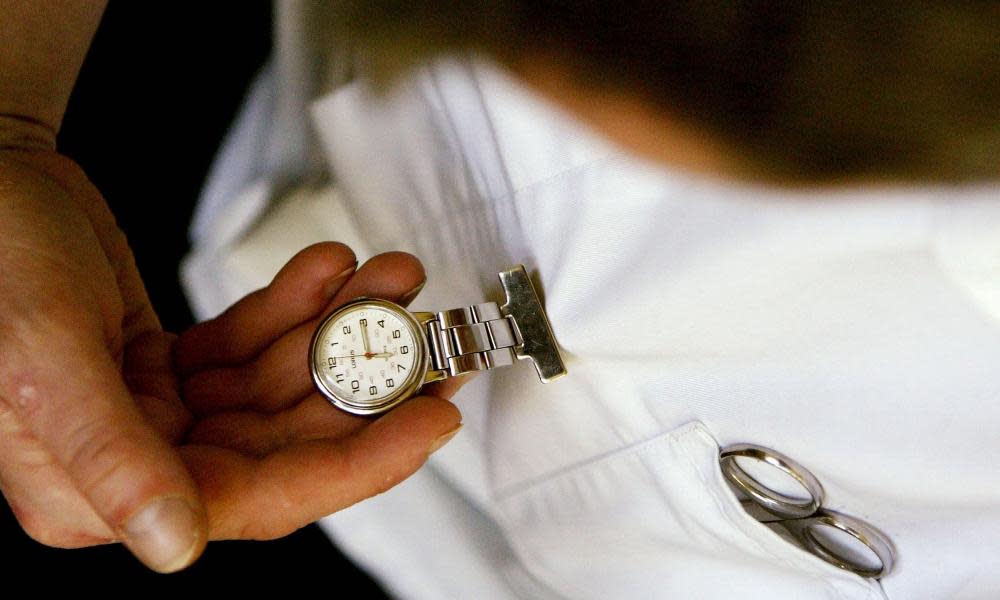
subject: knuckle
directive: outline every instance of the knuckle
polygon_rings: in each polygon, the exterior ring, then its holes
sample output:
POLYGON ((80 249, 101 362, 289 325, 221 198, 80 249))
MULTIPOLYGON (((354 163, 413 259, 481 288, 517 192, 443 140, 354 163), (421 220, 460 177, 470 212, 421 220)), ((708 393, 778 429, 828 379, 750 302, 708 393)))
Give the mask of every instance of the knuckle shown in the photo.
POLYGON ((93 493, 111 481, 125 469, 132 449, 127 439, 109 425, 98 422, 89 422, 79 426, 70 432, 66 439, 69 452, 65 463, 68 470, 77 481, 79 488, 85 496, 91 497, 93 493))

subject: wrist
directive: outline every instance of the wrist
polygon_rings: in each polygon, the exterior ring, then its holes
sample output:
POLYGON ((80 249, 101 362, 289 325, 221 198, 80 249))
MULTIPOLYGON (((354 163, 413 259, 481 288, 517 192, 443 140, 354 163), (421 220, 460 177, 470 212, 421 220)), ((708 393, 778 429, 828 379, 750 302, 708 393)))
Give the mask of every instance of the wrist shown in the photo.
POLYGON ((82 208, 86 208, 95 202, 104 203, 102 198, 83 170, 75 161, 51 148, 38 147, 34 148, 24 145, 16 147, 3 145, 4 140, 0 140, 0 173, 3 181, 9 184, 8 190, 17 192, 19 182, 27 187, 29 181, 33 181, 37 184, 42 181, 49 185, 55 185, 63 194, 49 196, 50 200, 61 197, 74 201, 82 208))
POLYGON ((56 148, 56 129, 46 123, 14 114, 6 114, 0 113, 0 151, 49 151, 54 152, 56 148))

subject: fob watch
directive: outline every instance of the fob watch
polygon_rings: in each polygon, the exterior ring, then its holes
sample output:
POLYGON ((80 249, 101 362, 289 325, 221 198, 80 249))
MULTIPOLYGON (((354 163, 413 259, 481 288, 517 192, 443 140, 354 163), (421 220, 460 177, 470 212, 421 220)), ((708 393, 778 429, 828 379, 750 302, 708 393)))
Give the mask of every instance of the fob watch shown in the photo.
POLYGON ((380 299, 362 298, 347 303, 323 320, 313 336, 309 357, 312 376, 319 391, 336 407, 355 414, 372 415, 387 411, 420 391, 424 384, 455 376, 514 364, 514 358, 531 360, 542 382, 547 383, 564 375, 566 371, 543 307, 524 267, 519 265, 498 274, 507 298, 503 306, 492 302, 437 312, 410 312, 395 303, 380 299))

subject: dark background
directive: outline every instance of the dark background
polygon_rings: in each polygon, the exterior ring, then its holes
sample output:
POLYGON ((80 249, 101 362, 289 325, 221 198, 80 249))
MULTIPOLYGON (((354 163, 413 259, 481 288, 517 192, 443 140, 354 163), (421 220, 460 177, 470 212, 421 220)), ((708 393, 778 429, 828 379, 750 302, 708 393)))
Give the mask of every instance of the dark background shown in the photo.
MULTIPOLYGON (((107 199, 129 239, 148 290, 166 328, 178 332, 193 323, 177 279, 178 262, 187 250, 187 225, 203 181, 218 146, 241 103, 249 83, 270 52, 272 3, 259 1, 140 3, 111 1, 75 89, 59 139, 61 151, 79 162, 107 199)), ((112 595, 174 590, 192 592, 224 583, 226 592, 274 582, 290 592, 305 585, 335 597, 385 598, 376 585, 343 558, 314 525, 274 542, 214 542, 199 562, 182 573, 162 576, 148 571, 119 545, 79 550, 59 550, 42 546, 23 534, 5 503, 0 503, 0 556, 5 557, 2 572, 9 583, 31 577, 42 590, 70 583, 78 593, 91 589, 112 595)))

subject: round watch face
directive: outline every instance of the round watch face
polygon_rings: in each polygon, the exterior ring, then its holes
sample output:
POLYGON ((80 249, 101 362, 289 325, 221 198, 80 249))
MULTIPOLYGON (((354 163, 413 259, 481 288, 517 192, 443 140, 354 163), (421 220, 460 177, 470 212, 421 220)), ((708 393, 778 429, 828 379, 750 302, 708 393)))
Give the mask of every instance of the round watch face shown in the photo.
POLYGON ((419 324, 405 309, 387 301, 372 299, 362 299, 348 303, 326 318, 317 329, 311 346, 310 359, 313 378, 319 389, 334 405, 356 414, 372 414, 382 412, 397 404, 418 390, 426 370, 424 340, 419 324))

